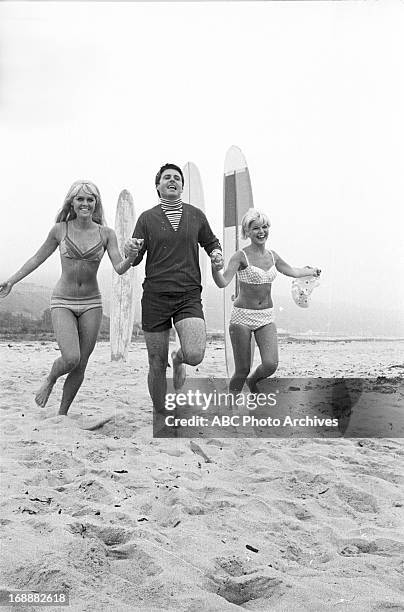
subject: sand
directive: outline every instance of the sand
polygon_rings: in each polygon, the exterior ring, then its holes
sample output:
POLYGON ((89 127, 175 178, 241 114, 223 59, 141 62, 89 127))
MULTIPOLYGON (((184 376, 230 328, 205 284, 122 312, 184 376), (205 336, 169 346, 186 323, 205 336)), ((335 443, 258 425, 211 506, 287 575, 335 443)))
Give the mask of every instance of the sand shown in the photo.
MULTIPOLYGON (((56 416, 62 383, 58 382, 46 408, 40 410, 32 398, 58 353, 54 343, 0 343, 1 385, 1 588, 37 591, 68 590, 72 611, 146 611, 169 610, 185 612, 240 610, 309 611, 347 610, 358 611, 404 610, 403 590, 404 554, 402 475, 404 447, 402 439, 210 439, 196 442, 188 439, 153 439, 151 403, 146 388, 147 356, 143 343, 132 345, 127 363, 110 363, 109 344, 99 342, 89 364, 86 378, 68 418, 56 416), (105 416, 113 419, 93 431, 82 429, 99 424, 105 416)), ((402 346, 395 343, 325 343, 281 345, 279 376, 396 377, 402 375, 402 346)), ((197 376, 224 376, 223 348, 219 342, 209 344, 204 364, 188 373, 197 376)), ((40 610, 32 605, 11 609, 40 610)))

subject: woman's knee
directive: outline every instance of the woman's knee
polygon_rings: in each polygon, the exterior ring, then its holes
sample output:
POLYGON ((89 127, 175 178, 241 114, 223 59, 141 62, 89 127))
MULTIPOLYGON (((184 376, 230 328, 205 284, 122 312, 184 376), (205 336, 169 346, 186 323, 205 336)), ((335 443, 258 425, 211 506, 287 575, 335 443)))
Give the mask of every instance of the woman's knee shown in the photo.
POLYGON ((70 371, 78 367, 80 363, 80 355, 78 354, 62 354, 62 356, 65 366, 66 367, 68 371, 70 371))

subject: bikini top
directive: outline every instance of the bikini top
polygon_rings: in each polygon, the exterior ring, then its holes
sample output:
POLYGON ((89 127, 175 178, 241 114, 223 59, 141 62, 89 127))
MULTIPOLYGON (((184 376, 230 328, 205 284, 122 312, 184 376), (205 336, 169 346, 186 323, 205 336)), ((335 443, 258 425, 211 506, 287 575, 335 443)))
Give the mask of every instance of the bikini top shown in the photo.
POLYGON ((66 222, 66 232, 64 238, 60 241, 59 247, 61 256, 71 259, 91 261, 101 261, 105 251, 105 247, 102 239, 101 228, 99 225, 100 239, 95 245, 84 252, 72 241, 68 234, 68 222, 66 222))
POLYGON ((243 248, 243 252, 247 262, 247 267, 241 270, 237 271, 238 280, 245 283, 250 284, 265 284, 272 283, 277 275, 277 271, 275 265, 275 260, 272 251, 269 251, 271 254, 274 263, 269 270, 264 270, 256 266, 250 264, 246 253, 243 248))

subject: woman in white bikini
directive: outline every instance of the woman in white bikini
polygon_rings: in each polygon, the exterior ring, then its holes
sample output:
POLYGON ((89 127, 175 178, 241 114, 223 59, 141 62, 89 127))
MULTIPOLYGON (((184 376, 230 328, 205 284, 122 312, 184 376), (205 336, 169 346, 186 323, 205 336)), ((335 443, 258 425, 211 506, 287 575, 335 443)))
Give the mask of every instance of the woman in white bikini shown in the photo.
POLYGON ((273 304, 271 294, 271 288, 278 271, 287 276, 295 278, 306 276, 320 276, 320 269, 311 267, 297 268, 289 266, 276 252, 266 249, 266 242, 268 238, 270 222, 266 214, 251 207, 244 216, 241 223, 241 234, 244 239, 250 238, 250 244, 242 250, 236 251, 230 259, 225 272, 212 269, 213 279, 218 287, 223 288, 227 286, 236 274, 239 282, 239 293, 234 303, 230 321, 229 330, 234 355, 235 371, 230 381, 229 390, 235 394, 240 393, 246 381, 251 392, 258 393, 257 383, 273 374, 278 367, 278 355, 277 332, 273 317, 273 304), (259 349, 262 363, 250 374, 251 352, 251 336, 253 332, 259 349))
POLYGON ((119 251, 115 232, 104 225, 104 217, 99 189, 90 181, 77 181, 70 188, 54 225, 40 248, 20 269, 5 282, 0 283, 0 297, 4 298, 9 294, 13 286, 38 268, 59 246, 62 270, 61 276, 53 292, 51 300, 51 316, 57 342, 62 355, 55 360, 49 374, 36 394, 35 401, 41 407, 45 406, 56 380, 64 374, 68 374, 65 380, 59 414, 66 415, 73 400, 82 384, 88 360, 95 346, 102 318, 102 303, 96 276, 103 255, 106 250, 117 274, 124 274, 130 267, 134 259, 129 257, 123 260, 119 251))

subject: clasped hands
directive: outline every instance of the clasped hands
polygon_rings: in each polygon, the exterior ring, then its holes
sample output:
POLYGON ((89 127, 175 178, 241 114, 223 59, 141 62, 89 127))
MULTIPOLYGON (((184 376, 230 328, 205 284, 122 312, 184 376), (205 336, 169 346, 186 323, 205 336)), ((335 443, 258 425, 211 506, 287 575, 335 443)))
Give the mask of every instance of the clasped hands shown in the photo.
MULTIPOLYGON (((142 247, 145 239, 135 238, 130 238, 125 242, 124 249, 125 258, 126 257, 134 261, 142 247)), ((215 270, 221 270, 224 266, 224 262, 222 252, 217 249, 215 249, 210 255, 212 266, 215 270)))
POLYGON ((125 258, 126 257, 134 261, 138 255, 138 254, 142 247, 145 239, 135 238, 130 238, 125 242, 124 249, 125 258))
POLYGON ((222 252, 218 249, 214 249, 210 254, 211 264, 213 269, 218 271, 219 270, 223 269, 224 265, 224 261, 222 252))

